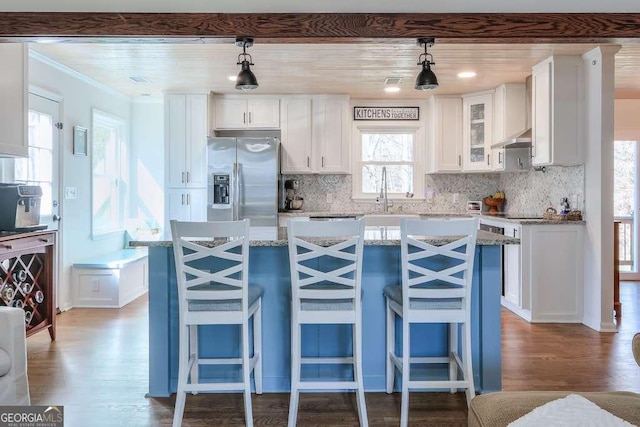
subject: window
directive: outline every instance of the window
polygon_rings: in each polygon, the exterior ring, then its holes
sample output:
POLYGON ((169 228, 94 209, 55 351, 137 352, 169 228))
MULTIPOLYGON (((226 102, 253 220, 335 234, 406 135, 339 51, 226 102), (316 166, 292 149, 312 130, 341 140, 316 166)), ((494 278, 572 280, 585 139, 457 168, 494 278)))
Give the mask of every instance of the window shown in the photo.
POLYGON ((411 129, 360 129, 359 151, 357 158, 359 159, 354 177, 354 198, 362 198, 373 199, 379 195, 382 187, 382 170, 386 168, 387 191, 389 198, 405 198, 414 194, 422 196, 423 178, 420 166, 415 130, 411 129))
POLYGON ((52 198, 53 184, 53 163, 54 149, 52 131, 54 125, 52 116, 38 111, 30 110, 28 113, 28 125, 29 157, 17 159, 15 161, 14 177, 16 182, 40 186, 43 192, 40 212, 41 216, 50 216, 53 212, 53 202, 52 198))
POLYGON ((123 184, 126 172, 126 152, 125 148, 126 140, 125 130, 126 122, 122 119, 94 109, 93 114, 92 151, 92 232, 94 236, 117 231, 121 229, 123 207, 125 198, 125 188, 123 184))

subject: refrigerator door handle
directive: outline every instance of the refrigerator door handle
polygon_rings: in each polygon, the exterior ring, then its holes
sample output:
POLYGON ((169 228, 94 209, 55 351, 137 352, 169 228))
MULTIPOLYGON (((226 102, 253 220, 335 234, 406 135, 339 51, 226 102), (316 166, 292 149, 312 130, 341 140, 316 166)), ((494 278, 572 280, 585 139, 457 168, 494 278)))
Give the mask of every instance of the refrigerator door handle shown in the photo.
POLYGON ((237 202, 237 183, 238 179, 237 174, 237 166, 238 166, 237 162, 234 162, 233 165, 232 181, 230 187, 231 196, 230 194, 231 206, 231 220, 237 220, 237 207, 238 209, 237 202))
POLYGON ((242 194, 241 193, 242 185, 241 181, 242 171, 242 163, 237 162, 236 165, 236 207, 237 211, 236 216, 236 220, 240 220, 242 215, 241 206, 241 198, 242 194))

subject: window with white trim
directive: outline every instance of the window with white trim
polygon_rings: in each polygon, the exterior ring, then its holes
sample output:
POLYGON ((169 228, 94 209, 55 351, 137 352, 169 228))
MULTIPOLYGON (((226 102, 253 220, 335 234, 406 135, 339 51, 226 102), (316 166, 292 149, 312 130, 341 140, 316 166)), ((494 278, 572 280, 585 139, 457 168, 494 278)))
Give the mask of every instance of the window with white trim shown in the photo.
POLYGON ((93 110, 92 143, 92 234, 96 236, 122 230, 122 220, 124 208, 125 193, 126 189, 123 183, 126 177, 126 132, 126 120, 98 110, 93 110))
POLYGON ((357 160, 353 178, 354 184, 353 198, 368 199, 374 199, 379 196, 383 185, 382 178, 383 167, 386 167, 387 193, 389 198, 402 199, 414 196, 421 197, 424 179, 421 164, 418 160, 420 152, 415 129, 401 128, 384 129, 366 128, 359 128, 359 135, 357 160))

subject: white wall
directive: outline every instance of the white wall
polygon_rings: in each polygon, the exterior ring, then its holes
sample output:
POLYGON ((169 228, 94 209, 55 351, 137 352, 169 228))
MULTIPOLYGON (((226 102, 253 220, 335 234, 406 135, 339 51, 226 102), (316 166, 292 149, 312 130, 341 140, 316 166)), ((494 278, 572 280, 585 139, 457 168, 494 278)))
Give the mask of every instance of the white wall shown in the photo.
POLYGON ((132 163, 131 167, 132 183, 131 199, 129 217, 144 219, 148 227, 160 226, 164 225, 164 106, 162 100, 155 102, 133 102, 131 110, 132 123, 131 132, 131 155, 132 163))
POLYGON ((79 125, 89 129, 89 142, 91 143, 92 108, 96 108, 131 122, 130 98, 99 87, 61 70, 36 58, 30 57, 29 64, 29 84, 46 90, 63 98, 63 110, 61 118, 64 125, 60 146, 62 190, 67 186, 77 187, 77 198, 70 200, 60 200, 62 221, 59 239, 59 246, 61 258, 61 267, 58 294, 58 303, 61 309, 68 309, 72 303, 72 297, 70 285, 70 271, 73 263, 85 258, 121 249, 123 245, 123 234, 95 241, 91 237, 91 146, 89 146, 89 156, 74 156, 72 152, 72 136, 73 126, 79 125))

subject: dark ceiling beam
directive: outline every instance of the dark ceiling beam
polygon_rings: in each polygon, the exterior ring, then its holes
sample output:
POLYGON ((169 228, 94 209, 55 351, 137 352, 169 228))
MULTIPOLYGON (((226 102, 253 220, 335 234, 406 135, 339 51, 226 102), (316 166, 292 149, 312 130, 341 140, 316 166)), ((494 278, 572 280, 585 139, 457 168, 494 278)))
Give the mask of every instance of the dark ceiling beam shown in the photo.
POLYGON ((240 14, 192 13, 89 13, 8 12, 0 14, 0 41, 33 41, 39 38, 56 38, 68 42, 86 41, 93 37, 97 41, 128 42, 160 42, 205 43, 228 42, 237 36, 248 35, 265 42, 293 42, 316 43, 341 42, 368 42, 380 39, 412 39, 425 36, 435 37, 440 42, 528 43, 535 42, 617 42, 632 39, 640 39, 640 13, 565 13, 512 13, 450 14, 410 13, 392 14, 374 13, 352 14, 324 13, 240 14))

